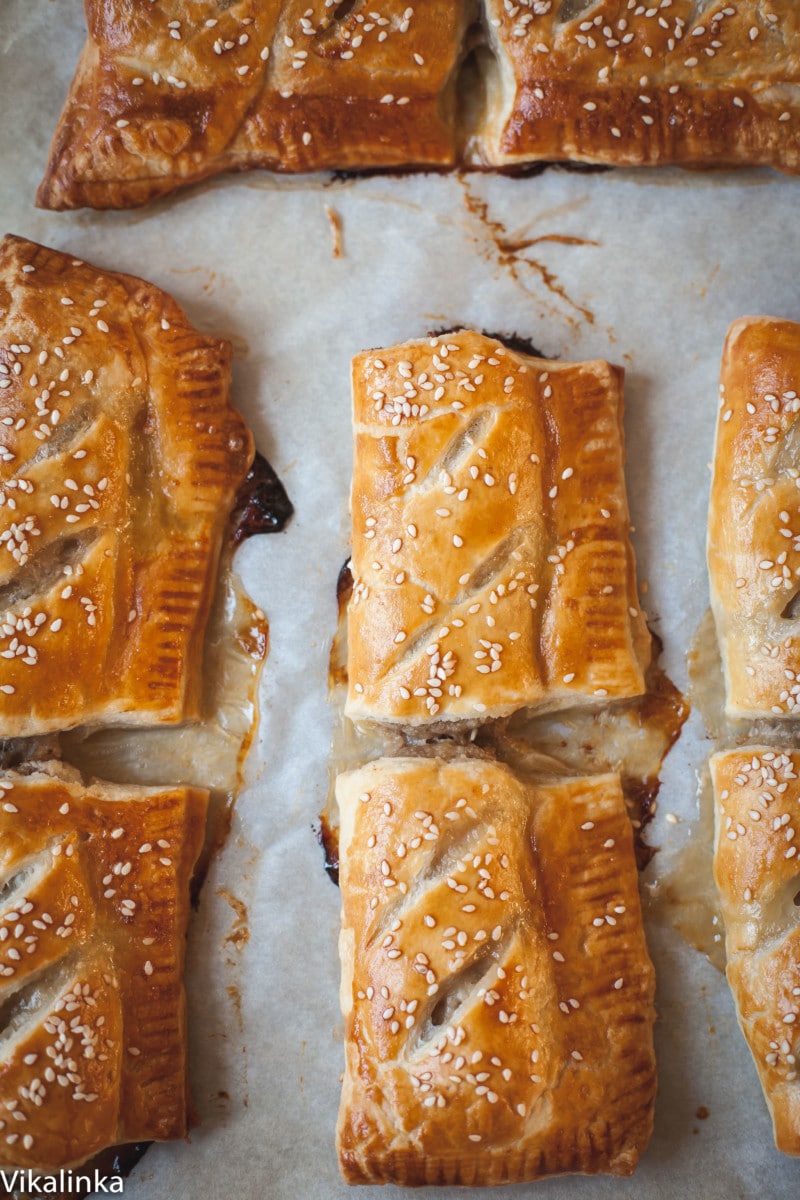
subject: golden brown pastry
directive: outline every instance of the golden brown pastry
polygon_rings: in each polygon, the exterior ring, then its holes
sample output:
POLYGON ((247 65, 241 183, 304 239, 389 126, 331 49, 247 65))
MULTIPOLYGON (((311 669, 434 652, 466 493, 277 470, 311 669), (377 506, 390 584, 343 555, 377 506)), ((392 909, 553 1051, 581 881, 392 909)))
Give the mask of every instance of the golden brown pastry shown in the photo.
POLYGON ((623 469, 622 370, 603 362, 575 364, 544 361, 513 352, 494 339, 464 331, 359 354, 353 364, 355 459, 351 502, 353 594, 348 613, 348 717, 417 725, 432 721, 479 720, 506 715, 524 706, 556 708, 641 695, 651 643, 638 602, 623 469))
POLYGON ((150 724, 196 716, 199 703, 202 645, 221 542, 237 488, 247 473, 253 452, 249 431, 229 403, 230 346, 194 330, 171 297, 138 279, 106 271, 12 236, 0 242, 0 736, 27 736, 87 723, 150 724))
POLYGON ((764 316, 739 320, 729 330, 722 361, 718 421, 708 528, 708 560, 712 604, 726 682, 726 713, 733 718, 771 716, 782 718, 800 716, 800 614, 795 599, 800 589, 800 455, 797 450, 800 404, 800 325, 764 316))
POLYGON ((630 1174, 651 1133, 656 1078, 652 1039, 654 977, 643 934, 631 832, 617 775, 522 785, 505 766, 488 762, 403 758, 379 760, 339 778, 336 790, 341 812, 342 966, 341 1002, 346 1024, 346 1067, 338 1130, 340 1168, 349 1183, 494 1185, 568 1172, 630 1174))
POLYGON ((798 876, 797 815, 800 798, 800 752, 756 745, 714 755, 710 761, 715 797, 716 830, 714 872, 726 928, 727 976, 736 1004, 740 1025, 753 1056, 773 1121, 777 1148, 787 1154, 800 1155, 800 1081, 798 1077, 800 1006, 800 880, 798 876))
POLYGON ((50 1171, 81 1162, 105 1147, 126 1142, 183 1137, 187 1131, 186 1023, 183 972, 190 878, 203 838, 207 793, 193 789, 90 786, 40 773, 26 775, 0 775, 0 993, 5 1027, 0 1052, 0 1165, 50 1171))
POLYGON ((650 5, 624 0, 534 0, 512 4, 504 0, 485 0, 487 38, 493 57, 488 67, 485 112, 467 153, 474 160, 495 166, 566 160, 623 165, 767 165, 795 173, 800 169, 800 10, 795 0, 740 0, 727 4, 721 1, 668 0, 650 5))
POLYGON ((799 171, 800 16, 794 0, 738 0, 735 5, 678 0, 648 6, 625 0, 496 0, 409 4, 404 0, 336 4, 334 0, 190 0, 162 0, 85 0, 89 36, 56 133, 37 203, 46 208, 133 207, 217 172, 260 167, 285 171, 455 165, 466 138, 466 161, 503 168, 548 159, 631 165, 770 165, 789 172, 799 171), (457 113, 457 74, 480 18, 488 48, 480 53, 481 76, 466 87, 457 113))
POLYGON ((291 171, 416 165, 447 166, 455 162, 455 75, 471 4, 464 0, 413 5, 404 0, 336 4, 331 0, 160 0, 86 0, 88 39, 52 146, 50 162, 36 202, 45 208, 122 208, 143 204, 182 185, 222 171, 261 167, 291 171))

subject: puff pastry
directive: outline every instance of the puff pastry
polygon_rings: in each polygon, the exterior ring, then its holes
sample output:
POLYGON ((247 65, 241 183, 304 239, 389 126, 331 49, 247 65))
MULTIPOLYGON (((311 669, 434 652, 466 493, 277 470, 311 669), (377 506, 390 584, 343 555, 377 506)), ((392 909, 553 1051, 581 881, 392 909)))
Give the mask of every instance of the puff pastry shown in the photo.
POLYGON ((405 0, 335 4, 330 0, 195 0, 190 4, 177 0, 85 0, 89 36, 55 138, 37 204, 47 208, 132 207, 219 171, 261 167, 290 171, 411 165, 448 166, 455 162, 455 73, 472 4, 465 0, 411 5, 405 0))
POLYGON ((187 1133, 186 1027, 183 970, 191 872, 203 840, 207 792, 186 788, 152 789, 81 784, 40 772, 26 776, 10 773, 0 776, 0 925, 6 935, 0 944, 0 997, 5 1025, 0 1046, 0 1165, 50 1171, 79 1163, 105 1147, 128 1141, 179 1138, 187 1133))
POLYGON ((773 1121, 777 1148, 787 1154, 800 1155, 800 1081, 798 1075, 800 1004, 800 885, 795 835, 797 807, 800 796, 800 752, 753 746, 714 755, 710 761, 715 797, 716 830, 714 871, 726 927, 727 973, 742 1030, 753 1056, 773 1121))
POLYGON ((630 1174, 651 1132, 656 1078, 652 1039, 654 977, 643 934, 631 832, 617 775, 522 785, 507 768, 484 760, 381 759, 337 780, 341 816, 342 962, 341 1002, 346 1024, 346 1069, 338 1126, 339 1164, 348 1183, 492 1185, 566 1172, 630 1174))
POLYGON ((355 459, 351 501, 353 593, 348 612, 348 717, 417 725, 433 721, 481 720, 506 715, 526 705, 554 709, 582 703, 598 704, 642 694, 651 641, 638 603, 623 468, 622 371, 603 362, 572 364, 534 359, 508 350, 495 339, 464 331, 357 355, 353 364, 355 459))
POLYGON ((732 718, 789 717, 800 715, 800 616, 794 601, 800 589, 800 454, 797 449, 800 428, 800 324, 764 317, 737 320, 728 333, 722 361, 719 408, 708 526, 708 560, 712 604, 726 681, 726 713, 732 718))
POLYGON ((791 172, 800 171, 800 20, 794 0, 737 0, 736 4, 672 0, 649 7, 626 0, 495 0, 410 4, 403 0, 343 0, 195 0, 190 5, 173 0, 85 0, 89 36, 56 133, 37 203, 46 208, 132 207, 220 171, 261 167, 289 171, 410 166, 449 167, 459 159, 503 168, 542 160, 571 160, 628 165, 682 164, 769 165, 791 172), (480 53, 481 78, 458 106, 457 76, 480 18, 488 50, 480 53))
POLYGON ((249 470, 253 449, 249 431, 229 403, 230 346, 194 330, 171 297, 138 279, 106 271, 12 236, 0 242, 0 735, 27 736, 92 722, 154 724, 198 715, 203 638, 220 547, 237 488, 249 470))
POLYGON ((668 0, 650 5, 629 0, 528 0, 512 5, 503 0, 485 0, 486 29, 493 60, 487 75, 485 114, 471 144, 471 158, 494 166, 507 166, 539 160, 569 160, 620 165, 769 165, 792 173, 800 170, 800 14, 795 0, 740 0, 726 5, 718 0, 668 0))

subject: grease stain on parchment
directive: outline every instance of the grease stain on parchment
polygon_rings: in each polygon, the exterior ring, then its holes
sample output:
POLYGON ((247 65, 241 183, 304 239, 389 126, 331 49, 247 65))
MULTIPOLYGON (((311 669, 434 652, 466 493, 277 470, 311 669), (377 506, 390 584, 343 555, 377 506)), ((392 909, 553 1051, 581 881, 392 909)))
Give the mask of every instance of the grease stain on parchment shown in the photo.
MULTIPOLYGON (((516 285, 529 296, 545 307, 551 315, 559 316, 575 329, 583 323, 595 325, 595 315, 591 308, 571 295, 554 270, 537 254, 532 252, 539 246, 549 244, 598 247, 600 243, 593 239, 569 234, 551 233, 529 236, 526 228, 512 233, 508 231, 502 222, 491 214, 489 204, 475 192, 466 178, 460 175, 459 180, 464 196, 464 203, 470 215, 476 219, 479 233, 475 240, 482 257, 508 272, 516 285)), ((569 206, 573 208, 589 201, 587 196, 569 206)))

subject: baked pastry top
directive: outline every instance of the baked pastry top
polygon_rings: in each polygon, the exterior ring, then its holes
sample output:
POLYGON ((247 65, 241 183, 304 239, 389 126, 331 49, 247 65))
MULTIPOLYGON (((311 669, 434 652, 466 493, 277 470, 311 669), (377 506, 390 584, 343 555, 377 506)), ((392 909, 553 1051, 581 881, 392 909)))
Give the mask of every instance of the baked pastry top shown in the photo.
POLYGON ((358 355, 353 364, 355 451, 351 504, 353 593, 348 612, 348 715, 352 718, 417 725, 434 720, 479 720, 506 715, 524 706, 555 708, 641 695, 651 642, 638 602, 623 468, 622 371, 604 362, 573 364, 538 360, 509 350, 492 338, 463 330, 358 355))
POLYGON ((285 171, 455 165, 458 159, 502 168, 542 160, 572 160, 627 165, 769 165, 791 172, 800 171, 800 17, 794 0, 739 0, 734 4, 671 0, 648 7, 625 0, 484 0, 408 5, 405 0, 382 0, 378 7, 361 0, 237 0, 233 3, 168 0, 85 0, 89 36, 57 130, 37 201, 43 208, 132 207, 221 171, 261 167, 285 171), (481 75, 457 102, 457 77, 480 18, 487 47, 478 58, 481 75))
POLYGON ((782 717, 800 716, 800 614, 795 599, 800 589, 800 453, 798 449, 800 401, 800 325, 764 316, 739 319, 729 330, 722 359, 719 408, 708 524, 708 561, 712 604, 726 682, 726 713, 733 718, 782 717))
POLYGON ((339 778, 342 1004, 346 1030, 346 1066, 338 1129, 339 1164, 348 1183, 495 1185, 566 1172, 630 1174, 651 1133, 656 1076, 652 1040, 654 978, 642 927, 632 835, 617 775, 524 785, 505 767, 485 760, 380 759, 339 778))
POLYGON ((251 463, 253 451, 250 433, 229 403, 230 345, 196 331, 171 297, 139 279, 106 271, 12 236, 0 242, 0 736, 27 736, 89 723, 150 724, 196 716, 200 698, 203 639, 222 540, 235 494, 251 463))
POLYGON ((727 975, 736 1004, 739 1022, 754 1059, 774 1125, 776 1146, 785 1153, 800 1156, 800 1080, 798 1074, 800 1007, 800 886, 796 832, 800 784, 800 752, 755 745, 714 755, 710 761, 715 798, 716 829, 714 871, 726 927, 727 975))
POLYGON ((152 789, 81 784, 42 773, 24 776, 8 772, 0 777, 0 993, 5 1021, 0 1056, 0 1165, 51 1171, 79 1163, 105 1147, 127 1142, 184 1137, 187 1131, 186 1027, 183 976, 190 877, 203 840, 207 793, 187 788, 152 789))
POLYGON ((222 171, 258 167, 295 171, 411 165, 446 166, 455 162, 455 76, 471 4, 465 0, 409 5, 406 0, 382 0, 378 9, 362 2, 335 4, 330 0, 238 0, 234 3, 171 0, 85 0, 89 36, 52 146, 50 162, 36 202, 44 208, 127 207, 143 204, 178 187, 222 171))
POLYGON ((540 160, 571 160, 622 165, 767 165, 792 172, 800 171, 800 12, 795 0, 737 0, 729 5, 716 0, 668 0, 650 5, 623 0, 546 0, 512 5, 503 0, 485 0, 487 38, 493 57, 487 72, 487 101, 468 153, 475 160, 500 167, 540 160))

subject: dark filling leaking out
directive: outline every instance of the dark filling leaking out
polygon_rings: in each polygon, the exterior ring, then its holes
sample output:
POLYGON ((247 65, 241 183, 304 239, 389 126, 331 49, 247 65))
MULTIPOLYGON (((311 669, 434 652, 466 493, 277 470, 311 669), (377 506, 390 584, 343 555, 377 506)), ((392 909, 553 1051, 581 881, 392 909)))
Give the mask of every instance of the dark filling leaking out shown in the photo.
POLYGON ((559 161, 542 161, 525 164, 509 165, 497 169, 499 173, 509 177, 522 179, 539 176, 550 170, 559 170, 576 174, 588 175, 608 172, 616 168, 608 164, 559 161))
MULTIPOLYGON (((690 711, 689 702, 659 665, 663 649, 663 639, 648 625, 652 640, 652 658, 646 674, 646 693, 635 703, 641 725, 659 729, 665 738, 665 746, 661 758, 661 764, 677 740, 690 711)), ((644 842, 643 831, 655 816, 657 796, 662 782, 657 772, 643 779, 623 777, 622 785, 631 818, 634 824, 634 840, 637 863, 640 870, 644 869, 659 849, 644 842)))
MULTIPOLYGON (((633 713, 639 729, 661 735, 661 748, 649 774, 622 774, 621 785, 634 835, 634 849, 638 870, 643 871, 658 851, 658 847, 648 844, 643 834, 655 815, 657 798, 661 783, 659 773, 664 760, 678 738, 689 713, 688 701, 659 664, 663 649, 663 640, 648 626, 652 641, 652 653, 645 679, 645 693, 620 707, 621 713, 633 713)), ((459 730, 446 729, 433 736, 431 729, 422 743, 416 744, 408 734, 394 754, 414 754, 432 751, 446 758, 480 756, 505 762, 506 754, 502 746, 504 722, 487 724, 476 734, 459 730)), ((329 686, 333 689, 347 687, 346 651, 342 640, 347 608, 353 592, 353 578, 349 558, 340 569, 336 589, 339 622, 332 644, 329 671, 329 686)), ((323 812, 315 828, 318 841, 324 852, 324 868, 335 885, 339 884, 339 854, 338 829, 323 812)), ((589 760, 595 758, 594 742, 604 734, 600 726, 583 749, 589 760)), ((576 774, 613 768, 596 764, 583 768, 577 763, 572 765, 576 774)), ((559 751, 550 746, 546 750, 560 759, 559 751)), ((800 907, 800 890, 793 901, 800 907)), ((562 750, 567 751, 569 742, 563 741, 562 750)), ((529 748, 536 749, 535 737, 529 748)))
POLYGON ((238 492, 231 515, 232 545, 236 547, 249 537, 261 534, 280 532, 284 529, 295 511, 283 485, 272 467, 260 452, 256 452, 252 467, 238 492))
MULTIPOLYGON (((539 161, 527 164, 514 164, 497 167, 493 166, 489 167, 473 166, 456 168, 459 175, 492 173, 520 179, 538 176, 550 170, 558 170, 578 174, 591 174, 604 173, 615 169, 613 165, 565 161, 539 161)), ((397 178, 404 178, 422 174, 449 175, 454 171, 452 166, 437 167, 429 164, 424 166, 378 167, 358 169, 343 169, 331 171, 327 185, 345 184, 358 179, 386 176, 397 178)))
MULTIPOLYGON (((252 466, 237 494, 230 520, 230 544, 234 548, 251 536, 282 531, 293 514, 294 508, 279 478, 265 457, 256 451, 252 466)), ((92 1193, 95 1171, 101 1176, 127 1178, 153 1143, 146 1141, 109 1147, 93 1156, 72 1172, 72 1183, 68 1195, 73 1200, 81 1200, 92 1193), (79 1177, 85 1175, 88 1185, 85 1189, 75 1186, 79 1177)), ((29 760, 62 759, 58 735, 50 737, 24 739, 18 738, 0 739, 0 766, 6 769, 23 767, 29 760)), ((217 824, 213 837, 204 848, 192 879, 190 889, 192 907, 197 909, 201 890, 211 860, 224 843, 229 833, 232 816, 232 799, 217 824)), ((334 882, 338 880, 338 836, 332 842, 336 855, 334 882)), ((11 1194, 18 1200, 24 1200, 24 1193, 14 1190, 11 1194)), ((67 1193, 51 1192, 59 1200, 67 1200, 67 1193)))
POLYGON ((319 817, 315 830, 318 841, 323 850, 324 856, 324 869, 333 883, 337 886, 339 885, 339 838, 338 829, 332 828, 324 814, 319 817))
POLYGON ((660 787, 660 779, 656 776, 645 779, 623 777, 621 782, 626 804, 634 829, 634 849, 638 870, 643 871, 658 851, 658 847, 652 846, 644 840, 644 830, 655 816, 657 795, 660 787))
MULTIPOLYGON (((93 1173, 95 1168, 102 1175, 127 1177, 153 1143, 149 1142, 137 1142, 109 1148, 99 1153, 82 1168, 76 1170, 75 1175, 85 1171, 93 1173)), ((74 1192, 70 1191, 70 1196, 75 1196, 74 1192)))
MULTIPOLYGON (((545 354, 535 346, 531 339, 515 332, 510 333, 492 332, 481 329, 480 334, 486 337, 498 341, 511 351, 539 359, 556 360, 558 356, 545 354)), ((427 337, 438 337, 458 333, 468 328, 462 325, 456 325, 451 327, 429 331, 427 337)))
POLYGON ((429 164, 422 166, 409 165, 401 167, 373 167, 358 169, 342 169, 331 171, 326 185, 345 184, 357 179, 371 178, 381 176, 387 176, 397 178, 411 177, 417 175, 426 174, 447 175, 452 172, 452 166, 437 167, 429 164))
POLYGON ((350 558, 343 565, 338 575, 336 588, 337 604, 337 610, 340 617, 343 617, 348 603, 351 597, 354 583, 351 569, 350 558))
POLYGON ((352 595, 354 583, 349 559, 341 567, 337 581, 337 606, 338 620, 329 660, 329 688, 334 689, 347 686, 346 617, 346 611, 352 595))
POLYGON ((34 737, 20 737, 0 738, 0 770, 18 770, 24 773, 26 765, 32 762, 37 763, 60 760, 62 756, 59 734, 51 734, 34 737))
MULTIPOLYGON (((117 1177, 126 1178, 142 1158, 153 1142, 137 1142, 109 1148, 99 1152, 82 1165, 69 1171, 69 1191, 53 1191, 47 1190, 46 1194, 58 1200, 81 1200, 93 1194, 95 1171, 99 1177, 117 1177), (87 1186, 80 1186, 82 1178, 86 1179, 87 1186)), ((8 1195, 14 1200, 26 1200, 33 1193, 17 1188, 9 1188, 8 1195)), ((58 1179, 57 1172, 43 1172, 41 1179, 53 1178, 58 1179)))

